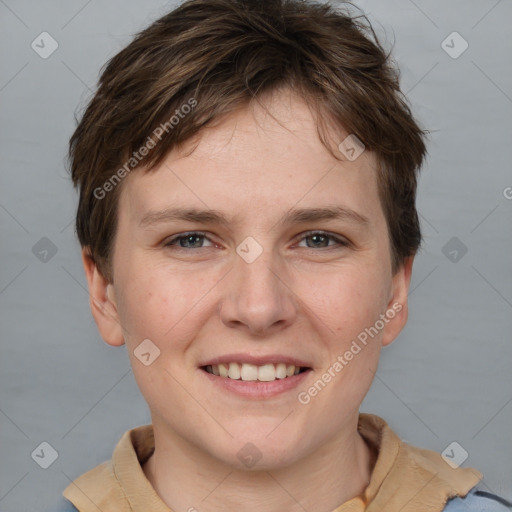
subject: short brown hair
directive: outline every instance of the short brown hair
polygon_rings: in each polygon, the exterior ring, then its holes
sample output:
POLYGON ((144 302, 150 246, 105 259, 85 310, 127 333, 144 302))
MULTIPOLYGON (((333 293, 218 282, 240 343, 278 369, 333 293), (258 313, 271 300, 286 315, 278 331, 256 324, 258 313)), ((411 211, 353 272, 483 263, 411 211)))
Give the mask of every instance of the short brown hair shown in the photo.
POLYGON ((330 119, 363 142, 367 149, 375 152, 378 163, 377 177, 381 202, 387 220, 394 272, 407 257, 415 254, 422 241, 415 201, 418 173, 426 153, 424 138, 427 132, 419 128, 399 87, 399 73, 380 43, 366 15, 352 15, 349 2, 343 10, 330 5, 301 0, 188 0, 138 34, 130 44, 110 60, 101 74, 98 88, 71 138, 69 153, 72 179, 80 194, 75 228, 81 245, 88 248, 91 256, 104 276, 112 282, 111 256, 117 225, 117 206, 122 183, 117 184, 126 173, 140 166, 148 172, 161 162, 169 152, 193 137, 204 127, 246 105, 263 94, 289 85, 316 109, 320 139, 337 159, 342 156, 331 149, 322 131, 322 117, 330 119), (187 103, 194 106, 171 127, 169 119, 182 112, 187 103), (150 148, 139 161, 138 148, 150 148))

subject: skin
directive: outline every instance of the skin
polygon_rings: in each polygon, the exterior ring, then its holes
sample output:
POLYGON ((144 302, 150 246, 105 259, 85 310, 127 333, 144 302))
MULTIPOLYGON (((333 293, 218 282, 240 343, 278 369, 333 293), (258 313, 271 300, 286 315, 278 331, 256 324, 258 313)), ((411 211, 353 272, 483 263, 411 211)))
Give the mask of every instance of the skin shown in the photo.
MULTIPOLYGON (((407 322, 407 296, 413 261, 410 257, 393 275, 387 223, 378 197, 375 156, 367 150, 353 162, 336 160, 319 140, 314 116, 303 101, 285 88, 265 97, 266 110, 256 103, 229 116, 215 127, 204 129, 193 143, 169 154, 161 167, 148 173, 133 171, 123 182, 119 205, 119 220, 113 254, 113 283, 107 282, 83 249, 83 261, 90 289, 92 312, 103 339, 114 347, 126 343, 137 382, 150 408, 155 435, 155 453, 142 467, 147 477, 164 502, 174 510, 272 512, 313 510, 327 512, 363 492, 369 482, 375 458, 357 431, 358 411, 376 373, 381 347, 390 344, 407 322), (208 358, 236 352, 254 355, 282 354, 306 360, 312 369, 298 388, 268 399, 246 399, 227 393, 209 382, 198 366, 208 358), (395 303, 402 309, 306 406, 298 402, 297 393, 308 389, 350 346, 360 332, 374 324, 395 303), (176 220, 140 227, 144 214, 177 206, 219 210, 229 219, 227 225, 176 220), (349 208, 369 220, 364 226, 345 218, 282 225, 278 223, 291 208, 324 207, 328 205, 349 208), (133 353, 143 339, 149 339, 162 351, 150 366, 143 365, 133 353), (238 245, 250 235, 264 250, 254 262, 248 263, 235 252, 238 245), (263 457, 249 469, 236 456, 247 442, 254 444, 263 457), (187 247, 165 246, 174 236, 196 230, 206 234, 187 247), (304 235, 309 230, 321 231, 349 242, 343 246, 334 239, 304 235)), ((338 127, 328 132, 335 147, 348 135, 338 127)))

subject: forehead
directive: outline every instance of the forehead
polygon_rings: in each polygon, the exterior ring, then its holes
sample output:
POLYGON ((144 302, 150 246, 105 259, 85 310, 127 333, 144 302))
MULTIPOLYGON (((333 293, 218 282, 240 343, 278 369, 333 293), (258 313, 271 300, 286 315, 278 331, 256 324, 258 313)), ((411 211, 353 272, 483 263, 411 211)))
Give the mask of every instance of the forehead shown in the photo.
MULTIPOLYGON (((229 212, 238 219, 281 215, 290 208, 303 207, 340 206, 374 219, 382 215, 376 182, 376 159, 370 151, 364 151, 355 161, 350 161, 340 154, 341 161, 334 158, 319 138, 316 119, 306 103, 290 91, 274 92, 261 100, 264 106, 254 103, 229 115, 213 126, 205 128, 179 150, 172 151, 158 168, 147 171, 135 170, 124 180, 119 209, 129 214, 131 221, 139 223, 151 211, 160 211, 173 206, 193 206, 197 209, 210 209, 229 212)), ((349 135, 342 127, 332 127, 325 134, 334 149, 349 135)))

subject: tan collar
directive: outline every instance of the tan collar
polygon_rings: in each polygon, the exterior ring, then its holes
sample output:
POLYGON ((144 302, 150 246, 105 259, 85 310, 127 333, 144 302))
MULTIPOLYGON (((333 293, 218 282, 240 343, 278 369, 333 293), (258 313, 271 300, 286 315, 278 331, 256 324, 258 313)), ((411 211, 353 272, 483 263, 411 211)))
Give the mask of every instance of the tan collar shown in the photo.
MULTIPOLYGON (((358 430, 366 441, 378 454, 370 482, 363 495, 354 498, 336 508, 334 512, 441 512, 447 499, 455 496, 464 496, 482 478, 482 474, 473 468, 452 469, 437 452, 417 448, 402 442, 383 420, 378 416, 360 413, 358 430)), ((152 425, 146 425, 127 431, 122 437, 114 450, 112 459, 83 474, 66 488, 63 495, 82 512, 95 512, 99 509, 103 512, 173 512, 158 496, 142 470, 142 466, 154 451, 154 439, 152 425)))
POLYGON ((115 448, 111 460, 103 463, 79 477, 66 488, 63 494, 70 501, 82 512, 113 512, 172 512, 157 494, 142 470, 142 466, 154 451, 154 435, 152 425, 144 425, 125 432, 115 448))
POLYGON ((475 486, 482 477, 481 473, 472 468, 451 468, 437 452, 418 448, 401 441, 382 418, 375 415, 360 413, 358 430, 369 446, 378 451, 378 457, 373 470, 370 482, 362 496, 356 497, 336 508, 333 512, 440 512, 449 498, 456 496, 465 496, 470 489, 475 486))

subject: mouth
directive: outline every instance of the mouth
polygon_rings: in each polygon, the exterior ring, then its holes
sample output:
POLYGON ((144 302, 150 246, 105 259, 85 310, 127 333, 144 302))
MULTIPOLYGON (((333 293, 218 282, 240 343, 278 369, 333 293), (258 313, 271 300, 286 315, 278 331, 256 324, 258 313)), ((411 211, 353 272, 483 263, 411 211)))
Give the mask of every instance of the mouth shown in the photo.
POLYGON ((297 366, 292 364, 280 363, 269 363, 261 365, 246 363, 231 362, 217 364, 207 365, 199 367, 204 371, 214 376, 235 380, 240 380, 246 382, 252 381, 267 382, 272 382, 278 380, 283 380, 311 370, 311 367, 297 366))
POLYGON ((233 356, 224 357, 220 359, 209 361, 198 368, 212 389, 221 391, 224 398, 226 394, 244 399, 259 400, 267 399, 284 394, 298 387, 307 377, 313 371, 312 367, 307 366, 305 362, 280 356, 260 358, 240 354, 239 357, 233 356))

